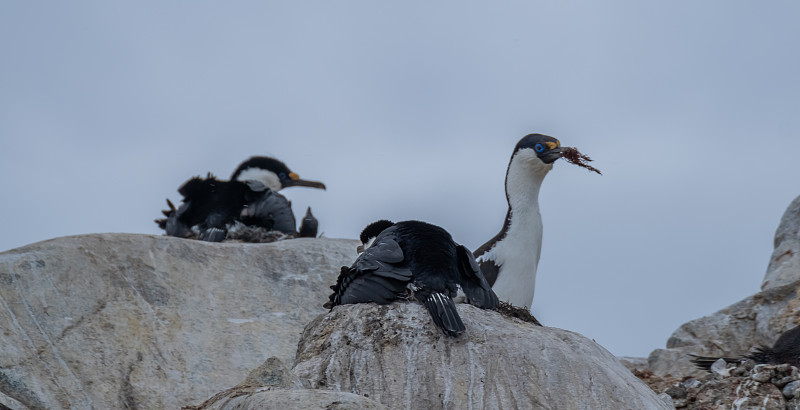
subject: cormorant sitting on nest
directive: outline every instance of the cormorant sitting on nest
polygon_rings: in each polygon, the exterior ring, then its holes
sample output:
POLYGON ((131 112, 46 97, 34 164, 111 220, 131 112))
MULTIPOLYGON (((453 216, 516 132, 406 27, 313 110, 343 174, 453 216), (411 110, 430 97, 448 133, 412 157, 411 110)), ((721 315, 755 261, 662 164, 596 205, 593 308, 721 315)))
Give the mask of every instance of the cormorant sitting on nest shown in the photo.
POLYGON ((332 308, 336 305, 374 302, 380 304, 387 304, 412 297, 425 305, 434 322, 446 335, 456 337, 466 329, 452 299, 460 288, 466 296, 468 302, 483 309, 496 309, 499 301, 482 274, 471 252, 465 247, 454 242, 449 233, 440 227, 420 221, 408 221, 393 223, 382 219, 369 225, 361 233, 360 254, 351 267, 343 267, 335 285, 331 287, 334 291, 325 307, 332 308))
MULTIPOLYGON (((295 218, 291 208, 291 203, 282 195, 278 193, 281 189, 293 186, 303 186, 325 190, 325 185, 320 182, 301 179, 282 162, 274 158, 254 156, 239 165, 229 181, 219 180, 210 174, 205 178, 196 177, 189 180, 180 187, 178 191, 183 197, 183 202, 178 209, 167 199, 169 209, 162 212, 167 218, 154 221, 171 236, 185 237, 195 237, 201 240, 216 242, 224 240, 233 232, 245 232, 251 228, 258 228, 262 231, 277 231, 284 234, 297 235, 295 218)), ((317 232, 317 221, 310 212, 310 207, 300 229, 300 236, 315 237, 317 232)))

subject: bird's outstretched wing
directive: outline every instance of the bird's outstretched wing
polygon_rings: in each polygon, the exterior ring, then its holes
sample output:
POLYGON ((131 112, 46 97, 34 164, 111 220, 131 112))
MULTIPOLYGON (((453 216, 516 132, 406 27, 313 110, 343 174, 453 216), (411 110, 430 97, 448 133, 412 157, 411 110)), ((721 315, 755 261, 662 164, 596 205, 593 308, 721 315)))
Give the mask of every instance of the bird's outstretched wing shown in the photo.
POLYGON ((407 286, 412 278, 412 273, 407 267, 399 264, 404 259, 402 250, 395 240, 382 235, 358 257, 351 267, 343 267, 335 285, 331 287, 333 291, 329 301, 323 306, 330 308, 342 304, 362 303, 373 302, 380 304, 387 304, 403 296, 407 290, 407 286))
POLYGON ((496 309, 499 305, 499 299, 489 285, 473 255, 467 248, 462 245, 457 245, 456 249, 457 253, 458 268, 460 276, 461 287, 467 297, 469 303, 484 309, 496 309))

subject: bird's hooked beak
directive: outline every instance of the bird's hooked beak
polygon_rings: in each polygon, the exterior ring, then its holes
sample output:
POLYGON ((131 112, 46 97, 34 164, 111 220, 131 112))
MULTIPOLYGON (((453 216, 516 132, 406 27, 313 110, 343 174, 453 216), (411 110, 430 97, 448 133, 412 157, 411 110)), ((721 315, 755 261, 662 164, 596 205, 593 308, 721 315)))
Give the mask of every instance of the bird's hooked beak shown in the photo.
POLYGON ((541 154, 539 158, 546 164, 551 164, 555 161, 560 158, 564 155, 564 147, 557 147, 549 150, 541 154))
POLYGON ((319 189, 326 190, 326 186, 321 182, 301 179, 295 172, 289 172, 289 178, 283 183, 284 187, 299 186, 315 188, 319 189))

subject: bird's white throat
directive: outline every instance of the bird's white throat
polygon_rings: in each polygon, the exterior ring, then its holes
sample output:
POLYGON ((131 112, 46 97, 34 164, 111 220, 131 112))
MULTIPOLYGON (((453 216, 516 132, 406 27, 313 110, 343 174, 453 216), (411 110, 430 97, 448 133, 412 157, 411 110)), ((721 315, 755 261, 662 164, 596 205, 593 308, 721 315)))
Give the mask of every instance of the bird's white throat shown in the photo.
POLYGON ((506 189, 510 210, 510 222, 505 237, 497 243, 488 259, 494 259, 496 264, 500 266, 498 277, 493 287, 500 300, 509 302, 516 306, 531 306, 534 295, 537 267, 541 252, 543 226, 539 207, 538 198, 541 185, 547 173, 552 169, 553 165, 542 162, 532 149, 522 149, 514 155, 509 166, 506 181, 506 189))
POLYGON ((266 187, 275 192, 281 191, 282 186, 279 177, 274 172, 260 168, 252 167, 243 171, 237 176, 237 180, 246 183, 250 181, 254 181, 264 185, 266 187))

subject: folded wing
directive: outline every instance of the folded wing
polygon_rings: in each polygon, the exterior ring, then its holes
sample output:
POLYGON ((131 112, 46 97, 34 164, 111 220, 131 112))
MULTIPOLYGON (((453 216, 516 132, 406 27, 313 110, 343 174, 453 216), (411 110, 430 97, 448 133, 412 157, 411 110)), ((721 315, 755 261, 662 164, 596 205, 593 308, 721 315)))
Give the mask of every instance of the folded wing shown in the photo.
POLYGON ((499 305, 499 301, 497 296, 491 288, 483 274, 473 255, 467 248, 462 245, 457 245, 456 249, 457 253, 458 266, 461 282, 461 287, 467 297, 469 303, 484 309, 496 309, 499 305))
POLYGON ((387 304, 404 296, 407 291, 407 287, 412 278, 412 273, 407 267, 400 264, 404 259, 402 250, 396 241, 381 234, 376 240, 374 244, 363 252, 356 260, 351 267, 342 267, 340 274, 335 285, 331 287, 333 291, 329 301, 324 306, 328 308, 343 304, 375 302, 381 304, 387 304))

